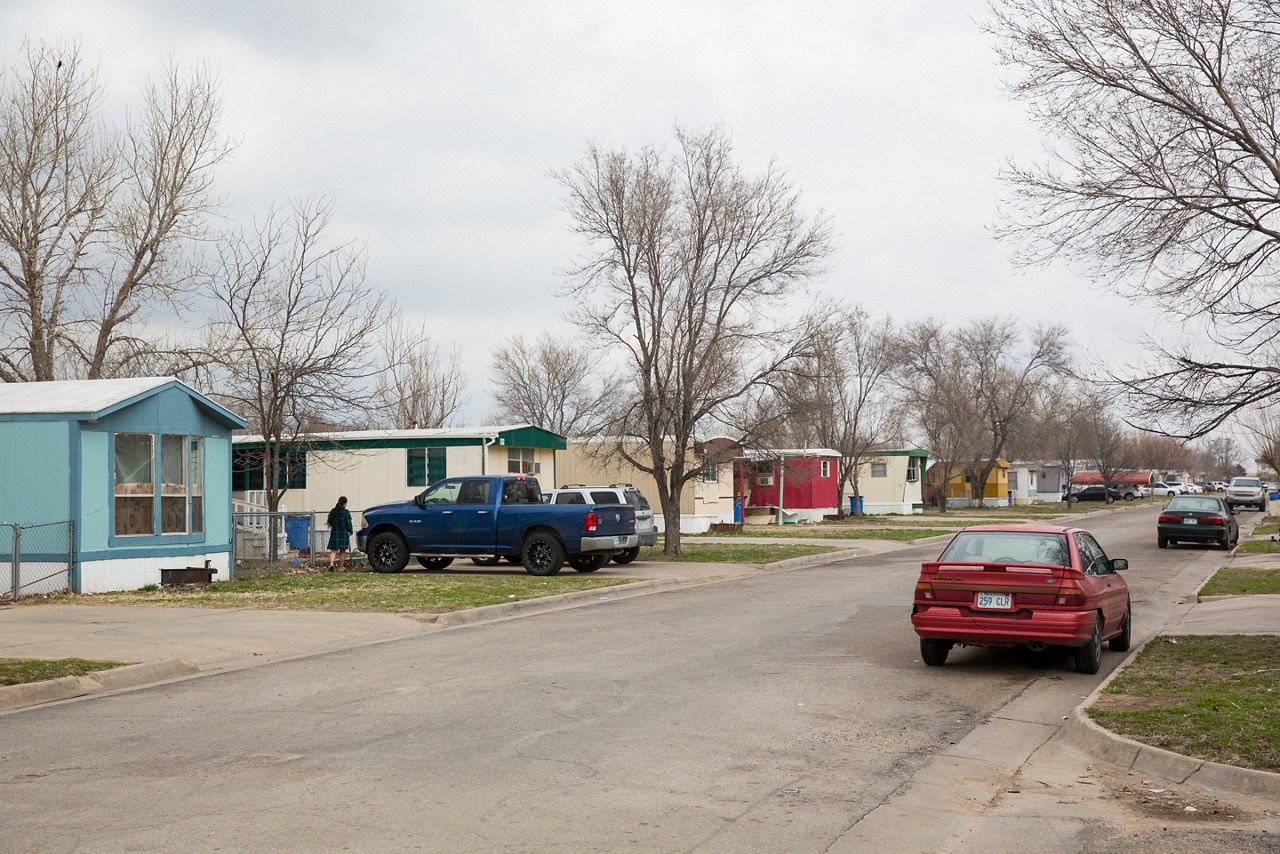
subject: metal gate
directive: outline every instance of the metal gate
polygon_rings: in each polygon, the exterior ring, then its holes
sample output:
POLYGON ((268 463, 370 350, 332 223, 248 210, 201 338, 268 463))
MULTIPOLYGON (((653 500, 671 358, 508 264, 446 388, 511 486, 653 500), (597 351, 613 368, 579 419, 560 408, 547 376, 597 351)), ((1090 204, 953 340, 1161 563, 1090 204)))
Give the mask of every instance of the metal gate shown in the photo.
POLYGON ((74 528, 71 520, 57 522, 30 524, 0 523, 0 599, 13 600, 26 596, 70 591, 74 558, 74 528))

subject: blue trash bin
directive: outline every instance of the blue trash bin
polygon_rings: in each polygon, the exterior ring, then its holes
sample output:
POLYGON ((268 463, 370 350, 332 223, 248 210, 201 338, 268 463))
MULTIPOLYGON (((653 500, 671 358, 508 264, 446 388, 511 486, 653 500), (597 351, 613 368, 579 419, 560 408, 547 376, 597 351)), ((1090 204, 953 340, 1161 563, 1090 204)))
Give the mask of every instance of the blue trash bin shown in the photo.
POLYGON ((290 549, 310 553, 309 533, 310 529, 310 519, 306 517, 285 517, 284 526, 287 543, 290 549))
POLYGON ((850 506, 850 513, 856 516, 860 516, 864 515, 864 499, 860 496, 849 496, 850 506))
POLYGON ((742 499, 737 497, 734 502, 734 523, 743 523, 743 516, 742 499))

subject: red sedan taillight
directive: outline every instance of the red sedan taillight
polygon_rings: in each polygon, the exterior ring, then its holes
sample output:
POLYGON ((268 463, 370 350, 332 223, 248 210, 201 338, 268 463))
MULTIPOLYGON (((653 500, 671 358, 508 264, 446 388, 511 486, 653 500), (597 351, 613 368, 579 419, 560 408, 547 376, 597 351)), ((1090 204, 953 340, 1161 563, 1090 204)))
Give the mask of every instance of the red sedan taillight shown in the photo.
POLYGON ((1055 604, 1061 606, 1084 608, 1086 600, 1085 593, 1081 588, 1068 586, 1064 586, 1058 590, 1055 599, 1055 604))
POLYGON ((1181 524, 1183 517, 1170 514, 1161 514, 1158 519, 1158 524, 1181 524))
POLYGON ((918 582, 915 587, 915 598, 918 600, 935 600, 932 584, 925 582, 918 582))
POLYGON ((583 526, 583 533, 592 533, 597 531, 598 525, 598 518, 597 513, 593 511, 589 511, 585 516, 583 526))

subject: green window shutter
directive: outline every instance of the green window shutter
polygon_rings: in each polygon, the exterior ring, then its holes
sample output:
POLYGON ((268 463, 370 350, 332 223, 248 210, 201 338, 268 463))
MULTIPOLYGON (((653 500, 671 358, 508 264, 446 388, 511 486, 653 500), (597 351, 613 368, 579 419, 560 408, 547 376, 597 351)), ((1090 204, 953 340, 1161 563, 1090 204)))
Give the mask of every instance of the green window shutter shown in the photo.
POLYGON ((426 449, 426 475, 428 484, 447 478, 446 461, 446 449, 442 447, 434 447, 426 449))
POLYGON ((409 448, 407 452, 407 486, 414 487, 422 487, 427 485, 427 470, 426 449, 420 448, 409 448))

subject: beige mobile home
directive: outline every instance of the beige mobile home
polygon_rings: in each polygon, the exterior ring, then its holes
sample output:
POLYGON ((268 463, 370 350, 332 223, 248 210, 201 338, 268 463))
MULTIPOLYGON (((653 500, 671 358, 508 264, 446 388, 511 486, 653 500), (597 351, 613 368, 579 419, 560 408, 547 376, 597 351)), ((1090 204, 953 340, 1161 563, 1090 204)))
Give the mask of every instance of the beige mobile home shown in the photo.
MULTIPOLYGON (((658 500, 657 484, 652 476, 641 472, 619 456, 608 453, 615 440, 574 440, 568 441, 556 455, 556 487, 567 484, 602 485, 617 483, 629 483, 639 488, 653 507, 656 523, 662 531, 664 522, 658 500)), ((680 503, 682 533, 704 533, 713 523, 734 521, 732 462, 726 461, 718 465, 708 464, 683 490, 680 503)), ((690 459, 701 460, 702 456, 690 451, 690 459)), ((641 450, 638 446, 630 450, 633 455, 638 455, 641 450)), ((545 485, 552 483, 545 476, 539 479, 545 485)))
MULTIPOLYGON (((880 451, 859 467, 858 485, 862 500, 862 512, 867 515, 898 514, 908 515, 923 512, 924 504, 923 493, 924 473, 927 466, 928 451, 920 449, 880 451)), ((851 480, 845 483, 846 503, 854 493, 851 480)), ((851 512, 851 507, 846 507, 844 512, 851 512)))
MULTIPOLYGON (((282 500, 282 508, 295 512, 327 511, 339 496, 346 495, 353 512, 380 503, 411 498, 433 482, 445 477, 474 474, 529 474, 549 485, 557 480, 555 451, 565 448, 564 438, 550 431, 528 425, 336 432, 306 435, 287 449, 288 469, 280 477, 289 487, 282 500)), ((262 453, 265 445, 261 436, 243 436, 233 438, 233 497, 249 506, 264 506, 262 453)))

